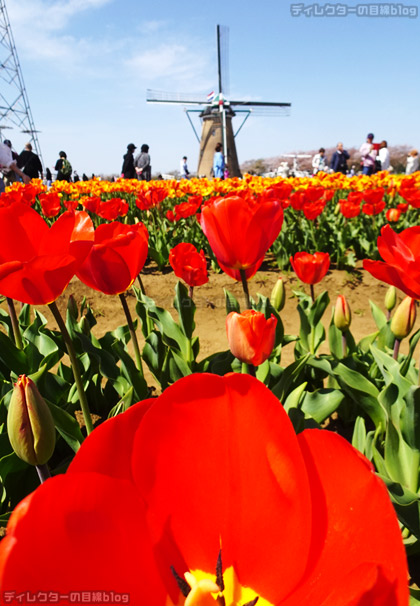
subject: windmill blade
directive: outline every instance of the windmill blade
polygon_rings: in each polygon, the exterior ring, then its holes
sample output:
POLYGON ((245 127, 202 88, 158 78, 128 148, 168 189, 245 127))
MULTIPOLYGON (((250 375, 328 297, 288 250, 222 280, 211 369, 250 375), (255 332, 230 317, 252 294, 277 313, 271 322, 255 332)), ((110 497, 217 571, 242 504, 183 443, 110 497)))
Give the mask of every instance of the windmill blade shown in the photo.
POLYGON ((174 93, 159 91, 148 89, 146 93, 146 101, 149 103, 182 104, 185 105, 208 105, 207 97, 203 94, 196 94, 174 93))
MULTIPOLYGON (((230 102, 232 109, 240 108, 249 109, 252 113, 252 115, 259 116, 286 116, 290 115, 291 103, 275 102, 242 101, 234 100, 230 102)), ((242 111, 239 109, 235 110, 238 111, 242 111)))
POLYGON ((230 100, 230 105, 239 105, 257 107, 291 107, 291 103, 281 102, 267 102, 251 101, 241 100, 243 101, 234 100, 230 100))
POLYGON ((217 44, 218 66, 218 77, 219 93, 223 93, 224 97, 228 96, 230 91, 229 74, 229 29, 227 26, 217 25, 217 44))

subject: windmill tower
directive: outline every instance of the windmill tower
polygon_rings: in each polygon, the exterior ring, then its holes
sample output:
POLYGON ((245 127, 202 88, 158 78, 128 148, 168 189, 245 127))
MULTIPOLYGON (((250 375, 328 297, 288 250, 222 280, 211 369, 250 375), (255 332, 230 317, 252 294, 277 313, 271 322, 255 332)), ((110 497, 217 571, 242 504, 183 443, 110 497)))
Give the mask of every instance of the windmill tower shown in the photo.
POLYGON ((202 109, 184 109, 200 145, 199 160, 197 172, 199 176, 211 177, 216 143, 222 143, 224 157, 231 177, 241 177, 236 148, 235 138, 250 115, 287 115, 291 103, 241 100, 228 100, 228 73, 227 50, 228 28, 217 24, 217 55, 218 77, 218 94, 213 92, 205 98, 201 95, 190 95, 182 93, 167 93, 159 91, 148 90, 146 99, 148 103, 180 104, 186 106, 199 105, 202 109), (201 137, 200 138, 191 119, 190 114, 198 112, 202 123, 201 137), (242 117, 242 122, 235 133, 233 129, 232 118, 238 115, 242 117))
POLYGON ((0 77, 3 82, 0 89, 0 137, 3 142, 5 129, 18 128, 20 132, 28 134, 29 139, 36 154, 42 159, 38 138, 31 112, 28 98, 18 57, 6 8, 5 0, 0 0, 0 77))

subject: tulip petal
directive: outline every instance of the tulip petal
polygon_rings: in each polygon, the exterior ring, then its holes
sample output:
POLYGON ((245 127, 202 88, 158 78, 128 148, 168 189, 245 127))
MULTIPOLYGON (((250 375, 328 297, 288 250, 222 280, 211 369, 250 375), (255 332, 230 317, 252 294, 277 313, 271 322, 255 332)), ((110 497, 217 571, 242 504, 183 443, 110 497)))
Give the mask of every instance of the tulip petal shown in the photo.
POLYGON ((214 571, 219 549, 222 544, 224 569, 233 565, 242 585, 248 586, 271 603, 276 603, 293 589, 305 569, 311 532, 310 506, 307 477, 292 425, 279 402, 263 384, 250 376, 231 374, 223 377, 202 374, 190 376, 180 380, 163 393, 145 416, 135 438, 133 454, 133 475, 141 496, 148 504, 148 520, 153 541, 165 555, 160 572, 169 588, 172 581, 166 570, 172 564, 181 574, 186 571, 178 568, 184 559, 190 570, 214 571))
POLYGON ((363 262, 363 268, 376 278, 401 290, 407 295, 418 300, 420 297, 420 283, 412 280, 408 274, 403 274, 398 268, 384 262, 365 259, 363 262))
MULTIPOLYGON (((55 477, 47 481, 19 505, 9 524, 7 537, 0 543, 0 583, 2 591, 27 592, 57 592, 62 595, 77 592, 105 591, 129 595, 131 604, 146 604, 153 606, 165 604, 166 592, 157 573, 145 523, 144 506, 137 500, 132 485, 126 481, 120 481, 95 473, 81 473, 55 477)), ((67 604, 75 601, 70 596, 59 603, 67 604)))
POLYGON ((89 287, 109 295, 123 293, 130 287, 142 268, 146 259, 148 251, 148 235, 142 224, 131 226, 116 222, 100 225, 95 231, 95 241, 88 256, 77 272, 78 278, 89 287))
POLYGON ((24 204, 19 203, 15 203, 7 207, 0 208, 0 241, 2 245, 0 252, 0 262, 15 261, 25 261, 32 258, 37 255, 39 244, 42 239, 48 232, 48 226, 39 214, 32 208, 24 204))
POLYGON ((408 602, 407 576, 404 549, 396 516, 384 484, 374 473, 372 465, 346 441, 336 434, 322 430, 306 430, 297 436, 311 481, 314 538, 311 550, 310 567, 305 578, 290 598, 284 602, 284 606, 299 606, 303 603, 333 606, 348 605, 384 606, 388 604, 405 606, 408 602), (327 534, 325 538, 318 537, 316 520, 326 518, 327 534), (368 602, 356 600, 376 585, 376 589, 368 602), (355 601, 326 599, 330 596, 344 596, 354 597, 355 601), (384 593, 393 597, 387 602, 382 601, 384 593))
POLYGON ((82 444, 76 456, 70 465, 67 473, 96 472, 115 478, 128 480, 132 479, 131 466, 132 450, 134 438, 145 413, 156 400, 151 398, 138 403, 132 406, 124 413, 108 420, 101 424, 82 444))

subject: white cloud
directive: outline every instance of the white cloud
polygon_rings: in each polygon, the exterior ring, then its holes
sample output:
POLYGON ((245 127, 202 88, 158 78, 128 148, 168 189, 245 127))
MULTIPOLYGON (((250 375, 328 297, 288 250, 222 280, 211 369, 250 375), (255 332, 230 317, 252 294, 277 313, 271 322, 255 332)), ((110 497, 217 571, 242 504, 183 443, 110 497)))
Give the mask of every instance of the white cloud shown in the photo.
POLYGON ((112 50, 117 44, 111 45, 112 49, 103 39, 99 42, 76 36, 71 29, 66 34, 66 30, 70 25, 71 19, 83 12, 100 9, 114 0, 72 0, 53 2, 46 0, 8 0, 8 13, 13 35, 15 39, 19 56, 29 60, 51 61, 58 70, 73 70, 79 66, 86 66, 86 57, 93 54, 99 55, 112 50))
POLYGON ((167 21, 157 20, 151 20, 149 21, 143 22, 139 27, 139 31, 144 34, 146 35, 150 34, 154 34, 159 31, 160 31, 167 25, 167 21))
POLYGON ((158 79, 161 87, 167 88, 165 81, 170 85, 176 84, 183 85, 188 85, 192 87, 191 92, 199 91, 208 88, 214 80, 212 71, 217 69, 211 65, 210 60, 206 54, 202 55, 193 49, 193 43, 190 47, 177 43, 165 43, 155 48, 151 48, 132 57, 127 61, 127 65, 142 79, 148 81, 151 85, 158 79))

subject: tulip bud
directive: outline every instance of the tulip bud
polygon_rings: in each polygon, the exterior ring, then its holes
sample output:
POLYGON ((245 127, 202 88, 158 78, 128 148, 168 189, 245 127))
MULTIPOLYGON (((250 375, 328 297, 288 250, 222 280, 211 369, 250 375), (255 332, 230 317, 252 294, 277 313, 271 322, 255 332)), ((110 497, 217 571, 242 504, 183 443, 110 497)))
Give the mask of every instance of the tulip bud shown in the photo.
POLYGON ((397 308, 392 319, 390 328, 397 340, 401 340, 409 335, 414 325, 416 318, 416 300, 407 296, 397 308))
POLYGON ((89 336, 91 332, 91 329, 88 321, 85 315, 83 315, 78 323, 78 327, 81 332, 87 336, 89 336))
POLYGON ((50 410, 38 390, 34 382, 25 375, 21 375, 15 385, 9 406, 7 421, 7 429, 10 442, 17 456, 29 464, 36 466, 44 465, 52 456, 55 446, 55 426, 50 410))
POLYGON ((285 303, 285 288, 284 283, 282 278, 280 277, 277 281, 275 285, 272 290, 270 298, 270 302, 274 309, 278 312, 282 311, 284 307, 285 303))
POLYGON ((71 317, 76 321, 77 321, 79 313, 78 309, 77 304, 73 295, 71 293, 68 300, 67 309, 71 317))
POLYGON ((350 326, 351 322, 351 311, 347 301, 344 295, 339 295, 334 309, 334 324, 339 331, 344 332, 348 330, 350 326))
POLYGON ((397 298, 397 294, 395 286, 390 286, 387 291, 385 298, 385 307, 389 312, 392 311, 396 304, 397 298))
POLYGON ((263 313, 252 310, 247 310, 242 313, 232 312, 226 317, 226 327, 228 340, 230 349, 234 356, 243 362, 257 366, 263 363, 270 355, 274 346, 277 320, 272 314, 270 319, 266 319, 263 313))

